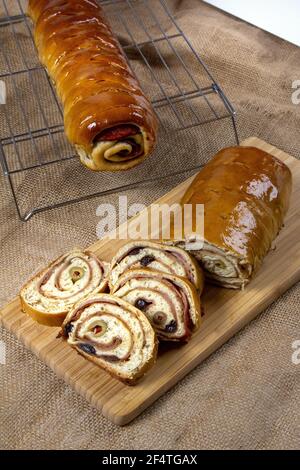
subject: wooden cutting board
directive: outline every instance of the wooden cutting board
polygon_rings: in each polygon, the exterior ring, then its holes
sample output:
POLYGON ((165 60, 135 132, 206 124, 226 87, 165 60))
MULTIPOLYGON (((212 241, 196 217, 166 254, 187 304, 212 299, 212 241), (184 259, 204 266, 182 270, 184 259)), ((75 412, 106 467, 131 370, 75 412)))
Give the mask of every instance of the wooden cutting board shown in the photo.
MULTIPOLYGON (((36 323, 20 311, 19 299, 14 300, 1 311, 1 324, 14 334, 32 351, 78 392, 116 424, 123 425, 131 421, 163 394, 261 312, 270 304, 300 279, 300 162, 272 146, 256 138, 249 138, 242 144, 256 146, 276 156, 286 163, 292 171, 294 183, 291 206, 285 225, 276 242, 276 250, 270 252, 257 276, 244 291, 239 292, 207 286, 203 300, 206 315, 202 327, 187 345, 162 350, 156 365, 138 385, 131 387, 123 384, 112 378, 106 373, 71 349, 63 340, 55 338, 59 329, 46 327, 36 323)), ((124 241, 106 241, 98 242, 91 247, 100 257, 109 260, 116 250, 124 241)), ((158 202, 173 203, 178 201, 190 182, 191 178, 174 189, 158 202)))

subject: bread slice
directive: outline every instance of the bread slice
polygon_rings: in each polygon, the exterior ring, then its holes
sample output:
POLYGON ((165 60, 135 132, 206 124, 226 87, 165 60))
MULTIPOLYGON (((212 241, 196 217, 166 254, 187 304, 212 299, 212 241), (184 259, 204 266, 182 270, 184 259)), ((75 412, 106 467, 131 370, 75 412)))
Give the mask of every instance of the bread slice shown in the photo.
POLYGON ((142 269, 146 267, 153 270, 164 272, 186 278, 194 285, 201 295, 204 284, 204 277, 203 272, 198 263, 191 255, 181 248, 160 243, 156 243, 146 240, 135 240, 121 247, 112 260, 109 276, 109 281, 110 289, 113 290, 115 285, 118 281, 119 277, 129 269, 142 269))
POLYGON ((65 319, 62 329, 62 334, 67 340, 69 344, 85 357, 107 371, 114 377, 128 384, 133 384, 149 370, 156 360, 157 354, 157 341, 155 333, 146 316, 139 310, 124 300, 109 294, 97 294, 77 303, 65 319))
POLYGON ((118 280, 114 287, 113 294, 127 301, 145 313, 157 333, 159 339, 166 341, 187 341, 190 337, 192 332, 199 327, 201 320, 201 313, 200 296, 196 289, 189 281, 184 278, 166 273, 158 272, 146 268, 144 269, 134 269, 126 271, 118 280))
POLYGON ((106 290, 108 285, 107 274, 108 274, 109 264, 100 260, 91 251, 85 251, 75 248, 74 250, 58 258, 54 261, 46 268, 33 277, 20 291, 20 297, 22 310, 29 315, 36 321, 47 326, 60 326, 68 313, 75 303, 91 294, 95 294, 106 290))

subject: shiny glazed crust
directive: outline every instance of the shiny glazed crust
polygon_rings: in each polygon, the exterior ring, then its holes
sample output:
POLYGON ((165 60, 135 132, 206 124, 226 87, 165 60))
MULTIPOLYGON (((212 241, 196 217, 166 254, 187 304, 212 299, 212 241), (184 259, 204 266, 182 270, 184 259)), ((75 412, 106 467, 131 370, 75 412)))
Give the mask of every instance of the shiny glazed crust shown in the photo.
MULTIPOLYGON (((236 275, 227 279, 220 276, 212 276, 213 281, 226 287, 240 288, 248 283, 270 249, 273 242, 283 225, 284 217, 288 209, 292 185, 292 177, 289 168, 281 161, 269 154, 259 149, 251 147, 231 147, 220 151, 200 172, 195 178, 182 199, 182 204, 204 204, 205 218, 204 222, 205 238, 205 250, 230 261, 236 269, 236 275)), ((194 255, 201 261, 201 250, 194 255)))
POLYGON ((144 160, 152 150, 156 141, 157 120, 150 102, 144 95, 136 78, 132 72, 120 47, 99 5, 96 0, 29 0, 28 12, 35 25, 34 36, 40 59, 47 70, 55 86, 63 105, 64 113, 65 132, 70 142, 75 146, 83 164, 93 171, 103 170, 110 171, 126 170, 135 166, 144 160), (137 136, 129 136, 129 144, 118 132, 125 125, 134 125, 138 132, 137 136), (99 140, 100 134, 110 129, 117 131, 115 139, 99 140), (131 153, 127 146, 134 141, 139 142, 141 152, 134 157, 134 146, 131 153), (113 153, 112 146, 117 146, 122 153, 113 153))

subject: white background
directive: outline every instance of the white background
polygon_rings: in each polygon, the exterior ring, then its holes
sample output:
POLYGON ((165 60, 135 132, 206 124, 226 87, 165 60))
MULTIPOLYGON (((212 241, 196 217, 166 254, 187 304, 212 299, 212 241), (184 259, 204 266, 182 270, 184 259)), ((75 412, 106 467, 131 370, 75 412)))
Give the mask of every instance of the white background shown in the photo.
POLYGON ((300 0, 215 0, 205 0, 206 2, 216 6, 246 21, 270 32, 280 37, 300 46, 300 0))

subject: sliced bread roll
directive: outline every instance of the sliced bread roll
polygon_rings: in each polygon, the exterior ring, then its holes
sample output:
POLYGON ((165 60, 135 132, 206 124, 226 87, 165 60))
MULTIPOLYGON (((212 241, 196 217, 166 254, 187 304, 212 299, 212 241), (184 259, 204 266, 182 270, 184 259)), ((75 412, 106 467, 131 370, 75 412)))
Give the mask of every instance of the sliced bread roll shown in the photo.
POLYGON ((126 271, 118 280, 114 287, 113 294, 123 299, 143 311, 156 331, 159 339, 167 341, 186 341, 190 338, 192 331, 199 327, 201 319, 201 310, 199 294, 196 289, 189 281, 184 278, 170 274, 158 272, 146 268, 144 269, 134 269, 126 271))
POLYGON ((191 255, 181 248, 148 241, 136 240, 124 245, 115 255, 111 263, 109 278, 110 289, 113 290, 120 276, 129 269, 148 268, 153 270, 167 273, 187 278, 196 288, 201 295, 204 284, 204 277, 203 272, 198 263, 191 255))
MULTIPOLYGON (((292 175, 288 166, 280 160, 258 148, 241 146, 223 149, 202 169, 194 179, 181 200, 182 207, 187 204, 194 208, 198 205, 203 205, 205 221, 203 247, 198 250, 193 249, 192 253, 203 267, 207 278, 212 282, 223 287, 235 289, 243 289, 251 280, 263 262, 282 226, 289 207, 292 187, 292 175)), ((185 246, 187 241, 174 239, 172 243, 185 246)))
POLYGON ((31 316, 35 321, 48 326, 60 326, 68 313, 75 303, 91 294, 95 294, 106 290, 108 285, 107 277, 109 264, 99 260, 92 252, 75 249, 73 251, 60 257, 30 280, 21 290, 20 295, 22 310, 31 316))
POLYGON ((139 378, 154 364, 157 354, 157 342, 155 333, 150 323, 142 312, 120 298, 107 294, 99 294, 78 303, 67 316, 63 325, 62 334, 67 340, 69 344, 85 357, 108 372, 114 377, 129 384, 133 384, 139 378))

